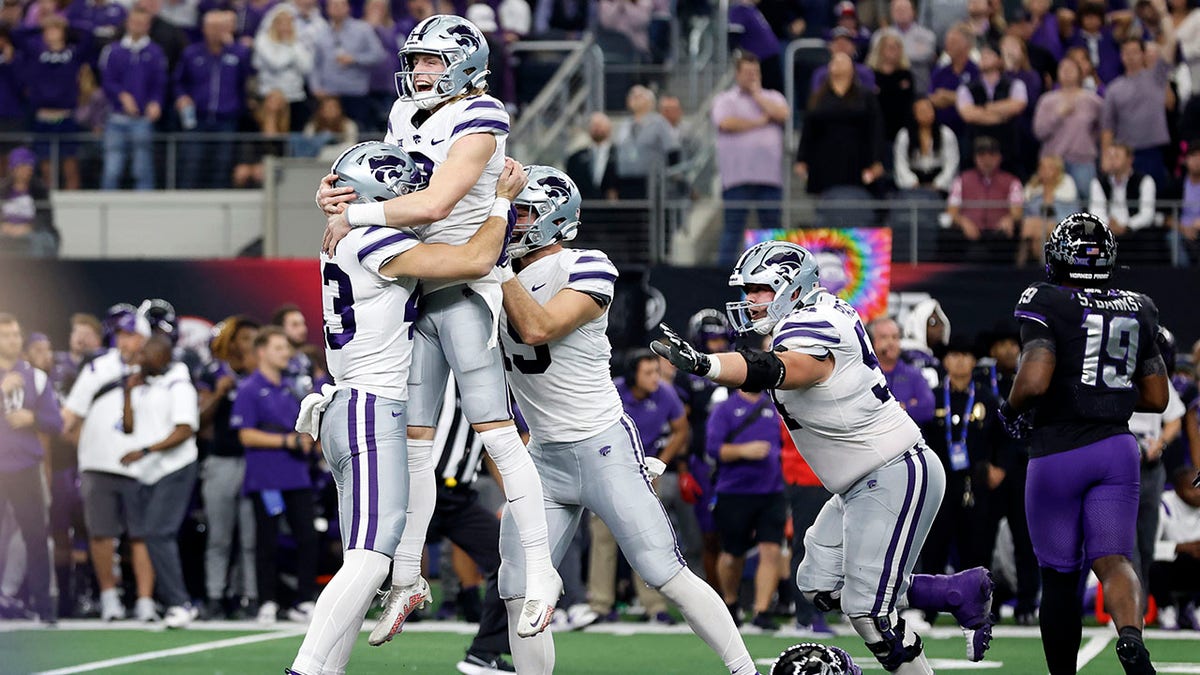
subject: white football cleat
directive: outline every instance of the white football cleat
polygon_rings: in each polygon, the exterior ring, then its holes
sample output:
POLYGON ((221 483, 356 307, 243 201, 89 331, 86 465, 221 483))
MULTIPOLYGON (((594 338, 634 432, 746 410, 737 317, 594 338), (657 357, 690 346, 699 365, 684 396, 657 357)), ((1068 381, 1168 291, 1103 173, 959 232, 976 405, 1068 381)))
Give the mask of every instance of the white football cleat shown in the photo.
POLYGON ((405 587, 393 586, 385 597, 384 611, 370 635, 368 641, 371 646, 379 646, 391 640, 402 628, 403 623, 412 612, 429 604, 431 596, 429 585, 423 577, 418 577, 418 583, 405 587))
POLYGON ((543 575, 539 583, 527 582, 526 600, 523 606, 521 615, 517 628, 518 637, 527 638, 536 635, 544 630, 552 621, 558 599, 561 595, 563 587, 561 577, 552 569, 547 575, 543 575))
POLYGON ((197 618, 199 614, 198 609, 189 605, 187 606, 175 606, 168 608, 163 618, 164 625, 170 629, 180 629, 188 627, 191 622, 197 618))

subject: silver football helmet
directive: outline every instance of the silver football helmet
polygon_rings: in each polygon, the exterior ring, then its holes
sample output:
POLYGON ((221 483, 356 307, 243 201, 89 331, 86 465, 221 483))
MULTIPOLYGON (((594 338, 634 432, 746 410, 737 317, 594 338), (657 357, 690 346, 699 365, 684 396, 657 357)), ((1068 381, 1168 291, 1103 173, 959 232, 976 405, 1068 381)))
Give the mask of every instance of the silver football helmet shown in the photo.
POLYGON ((815 643, 802 643, 790 647, 780 654, 769 671, 770 675, 862 675, 862 671, 852 660, 848 653, 837 647, 815 643))
POLYGON ((400 100, 414 103, 420 108, 428 110, 453 97, 476 88, 485 87, 488 73, 489 47, 484 36, 475 25, 465 19, 452 15, 435 15, 424 20, 413 29, 399 51, 401 70, 395 73, 395 84, 400 100), (414 58, 419 54, 432 54, 440 57, 445 65, 445 70, 435 81, 429 91, 418 91, 415 84, 414 58))
POLYGON ((809 251, 793 243, 777 241, 767 241, 755 245, 745 251, 736 263, 728 285, 743 288, 748 285, 761 285, 770 287, 774 292, 772 301, 765 303, 754 303, 748 300, 727 303, 725 307, 733 329, 740 334, 755 332, 764 335, 770 334, 777 323, 797 308, 811 304, 824 289, 820 284, 817 260, 809 251), (757 319, 752 316, 759 310, 765 310, 764 314, 757 319))
POLYGON ((376 141, 369 141, 354 145, 346 150, 336 159, 331 168, 331 173, 338 175, 333 187, 352 187, 359 197, 357 201, 364 203, 385 201, 426 188, 429 179, 418 162, 399 146, 376 141))
POLYGON ((581 195, 576 185, 568 175, 552 166, 532 165, 525 168, 528 179, 527 185, 513 201, 514 206, 528 208, 532 221, 527 223, 518 222, 515 226, 507 250, 511 258, 520 258, 532 251, 562 241, 569 241, 575 238, 580 221, 581 195))

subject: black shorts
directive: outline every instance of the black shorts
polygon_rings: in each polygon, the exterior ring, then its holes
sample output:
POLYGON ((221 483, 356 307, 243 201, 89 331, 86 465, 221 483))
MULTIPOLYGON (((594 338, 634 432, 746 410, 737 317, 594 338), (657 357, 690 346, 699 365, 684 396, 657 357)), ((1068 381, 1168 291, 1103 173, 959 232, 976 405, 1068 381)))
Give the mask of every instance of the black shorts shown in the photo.
POLYGON ((786 501, 782 492, 764 494, 738 494, 718 493, 714 513, 714 517, 723 552, 740 557, 757 543, 782 544, 786 520, 786 501))
POLYGON ((140 539, 146 535, 142 510, 143 498, 140 483, 135 479, 108 473, 84 470, 81 475, 81 492, 85 522, 91 538, 116 538, 127 532, 131 538, 140 539))

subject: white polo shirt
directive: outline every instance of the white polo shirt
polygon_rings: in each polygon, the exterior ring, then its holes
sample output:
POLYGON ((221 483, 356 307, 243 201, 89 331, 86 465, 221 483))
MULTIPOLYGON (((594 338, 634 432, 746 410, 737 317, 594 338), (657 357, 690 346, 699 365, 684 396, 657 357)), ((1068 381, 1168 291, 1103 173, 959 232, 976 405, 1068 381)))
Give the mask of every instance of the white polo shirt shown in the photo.
POLYGON ((124 399, 121 378, 133 369, 122 361, 119 350, 112 349, 89 362, 81 371, 66 401, 65 408, 84 419, 78 445, 79 471, 97 471, 137 478, 134 469, 120 465, 120 458, 134 446, 130 436, 123 433, 122 423, 124 399))
MULTIPOLYGON (((133 449, 142 448, 158 443, 171 435, 177 425, 187 425, 195 432, 199 427, 198 395, 186 366, 177 362, 172 365, 164 375, 148 378, 147 383, 132 390, 131 399, 134 418, 134 432, 127 437, 133 449)), ((194 435, 168 451, 155 452, 131 465, 139 481, 145 484, 154 484, 166 476, 198 460, 198 449, 194 435)))

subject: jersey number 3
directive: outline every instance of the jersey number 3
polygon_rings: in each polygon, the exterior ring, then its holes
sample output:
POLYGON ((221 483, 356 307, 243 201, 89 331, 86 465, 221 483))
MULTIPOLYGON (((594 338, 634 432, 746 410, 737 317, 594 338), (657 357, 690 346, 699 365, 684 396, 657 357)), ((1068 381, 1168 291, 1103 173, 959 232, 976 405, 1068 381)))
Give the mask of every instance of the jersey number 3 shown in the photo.
POLYGON ((331 262, 324 262, 322 266, 323 296, 332 299, 332 313, 325 307, 324 333, 327 346, 330 350, 340 350, 353 339, 356 329, 356 319, 353 307, 354 297, 349 276, 337 265, 331 262))
POLYGON ((1099 380, 1106 388, 1127 389, 1132 386, 1132 379, 1135 369, 1140 337, 1139 324, 1135 318, 1124 316, 1112 316, 1106 323, 1106 316, 1099 314, 1090 314, 1085 317, 1083 325, 1087 333, 1081 376, 1082 384, 1096 387, 1099 380))

